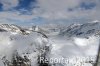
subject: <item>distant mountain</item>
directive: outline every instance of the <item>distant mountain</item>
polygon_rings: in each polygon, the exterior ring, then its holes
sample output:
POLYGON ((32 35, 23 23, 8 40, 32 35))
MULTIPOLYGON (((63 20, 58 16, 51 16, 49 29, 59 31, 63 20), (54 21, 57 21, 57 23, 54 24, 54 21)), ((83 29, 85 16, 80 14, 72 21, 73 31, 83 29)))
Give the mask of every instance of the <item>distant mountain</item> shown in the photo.
POLYGON ((99 21, 97 22, 93 22, 82 24, 73 24, 62 30, 62 31, 58 34, 62 36, 73 37, 87 37, 93 35, 99 35, 100 33, 100 22, 99 21))
MULTIPOLYGON (((20 33, 21 31, 21 27, 18 26, 13 24, 1 24, 0 26, 0 30, 2 30, 9 31, 15 33, 20 33)), ((0 31, 1 32, 3 31, 0 31)))

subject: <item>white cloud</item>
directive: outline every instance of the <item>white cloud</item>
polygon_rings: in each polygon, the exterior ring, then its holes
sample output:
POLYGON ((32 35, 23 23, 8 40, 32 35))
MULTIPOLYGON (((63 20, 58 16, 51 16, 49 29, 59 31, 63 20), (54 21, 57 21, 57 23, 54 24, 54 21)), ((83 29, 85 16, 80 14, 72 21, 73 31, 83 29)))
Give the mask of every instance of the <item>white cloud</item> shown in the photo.
POLYGON ((56 11, 60 11, 65 10, 68 8, 77 6, 80 2, 80 0, 38 0, 38 5, 39 5, 41 9, 48 11, 52 11, 52 12, 56 11))
POLYGON ((82 38, 76 38, 75 36, 74 40, 75 44, 77 44, 79 46, 87 46, 91 44, 98 44, 99 41, 98 38, 97 38, 93 36, 91 37, 88 38, 90 39, 82 38), (90 43, 90 41, 91 41, 91 42, 90 43))
MULTIPOLYGON (((37 0, 37 6, 41 7, 39 8, 35 8, 32 10, 33 14, 32 15, 22 14, 20 16, 20 12, 19 11, 13 12, 8 11, 0 12, 0 22, 9 23, 11 23, 9 22, 13 23, 13 20, 12 22, 10 21, 6 19, 19 20, 21 22, 27 22, 25 21, 29 22, 32 22, 32 19, 35 18, 42 17, 45 21, 50 22, 54 22, 56 20, 60 20, 67 19, 65 20, 69 19, 68 20, 84 18, 83 19, 99 20, 100 20, 99 17, 100 19, 100 12, 99 14, 100 10, 100 3, 99 5, 100 1, 98 0, 37 0), (92 9, 84 10, 86 9, 81 9, 79 6, 81 2, 91 3, 90 2, 96 3, 96 7, 95 7, 92 9), (68 11, 68 8, 73 8, 74 10, 72 11, 68 11)), ((10 0, 0 0, 1 2, 2 4, 3 2, 3 9, 7 10, 8 9, 14 7, 18 5, 18 0, 12 0, 14 1, 10 0)), ((30 5, 32 6, 35 4, 31 5, 33 4, 30 5)))
POLYGON ((0 1, 3 5, 3 9, 6 10, 7 10, 18 5, 19 1, 17 0, 0 0, 0 1))
POLYGON ((67 19, 80 18, 80 17, 83 18, 90 19, 94 19, 95 21, 95 19, 99 20, 98 15, 99 17, 98 13, 99 15, 100 7, 99 5, 100 1, 98 0, 38 0, 38 6, 40 6, 40 7, 37 11, 39 15, 40 16, 44 18, 52 20, 61 19, 67 19), (95 3, 96 5, 97 6, 92 9, 85 10, 84 8, 84 10, 80 8, 82 7, 78 6, 81 5, 79 4, 83 2, 90 3, 95 3), (75 10, 73 11, 68 11, 68 8, 72 8, 75 10))
POLYGON ((15 20, 22 21, 22 22, 30 20, 36 16, 30 15, 20 15, 20 13, 18 12, 9 12, 11 11, 7 12, 9 11, 3 11, 5 12, 0 12, 0 20, 1 22, 5 21, 3 22, 8 21, 8 23, 10 19, 13 20, 15 20), (8 20, 7 21, 7 19, 8 19, 8 20))

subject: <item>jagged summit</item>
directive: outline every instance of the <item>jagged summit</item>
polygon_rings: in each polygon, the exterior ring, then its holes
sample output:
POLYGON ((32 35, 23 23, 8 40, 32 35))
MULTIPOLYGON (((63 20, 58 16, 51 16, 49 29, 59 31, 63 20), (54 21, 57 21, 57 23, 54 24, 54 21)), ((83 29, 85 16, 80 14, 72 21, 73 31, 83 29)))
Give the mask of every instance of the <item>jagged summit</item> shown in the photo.
POLYGON ((2 32, 7 31, 12 33, 13 34, 28 34, 33 31, 38 31, 38 27, 37 26, 33 26, 31 29, 25 28, 23 28, 17 25, 13 24, 1 24, 0 27, 0 32, 2 32))
MULTIPOLYGON (((16 32, 16 33, 20 33, 21 27, 18 26, 13 24, 1 24, 0 27, 1 30, 9 31, 15 33, 16 32)), ((1 31, 1 32, 3 32, 1 31)))

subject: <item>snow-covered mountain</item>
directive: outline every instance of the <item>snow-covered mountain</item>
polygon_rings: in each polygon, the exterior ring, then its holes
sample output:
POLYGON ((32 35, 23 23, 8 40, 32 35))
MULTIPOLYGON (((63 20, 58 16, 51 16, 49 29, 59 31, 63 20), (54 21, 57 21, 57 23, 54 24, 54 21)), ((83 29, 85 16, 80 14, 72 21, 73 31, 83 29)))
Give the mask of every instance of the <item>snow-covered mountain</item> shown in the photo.
POLYGON ((16 25, 10 24, 12 25, 8 24, 1 24, 0 27, 0 29, 7 31, 16 32, 20 32, 21 29, 22 28, 16 25))
MULTIPOLYGON (((78 65, 76 63, 72 63, 72 65, 69 61, 69 65, 66 63, 54 63, 56 62, 51 63, 49 62, 51 61, 46 61, 49 63, 39 63, 40 57, 49 58, 57 59, 56 58, 60 59, 63 58, 70 57, 70 59, 76 59, 72 56, 84 57, 93 56, 93 57, 97 55, 98 46, 99 44, 99 40, 100 38, 98 37, 100 34, 100 23, 99 21, 93 22, 82 24, 73 24, 69 26, 57 25, 59 24, 55 25, 40 26, 33 26, 29 28, 25 27, 21 27, 13 24, 1 24, 0 27, 0 66, 7 66, 12 65, 16 63, 19 64, 20 62, 25 66, 25 65, 38 66, 49 66, 50 63, 50 65, 51 66, 75 66, 75 65, 80 66, 80 64, 78 65), (69 38, 70 37, 72 38, 69 38), (69 39, 66 39, 67 38, 69 39)), ((90 63, 87 64, 84 62, 89 62, 90 60, 86 61, 88 60, 81 61, 79 60, 76 62, 85 63, 83 66, 92 66, 92 64, 90 63)))
POLYGON ((18 66, 21 64, 24 66, 35 66, 42 65, 39 62, 39 58, 41 57, 45 57, 45 58, 47 57, 49 58, 50 53, 49 55, 50 44, 48 39, 45 34, 42 33, 37 31, 32 31, 28 29, 25 28, 25 29, 15 25, 3 24, 1 25, 0 26, 0 31, 1 29, 0 34, 0 66, 14 66, 15 63, 18 66), (29 32, 28 34, 26 33, 29 32))
POLYGON ((82 24, 73 24, 69 26, 65 29, 63 29, 60 33, 60 35, 64 36, 73 37, 88 37, 88 36, 100 34, 100 22, 99 21, 97 22, 93 22, 82 24))

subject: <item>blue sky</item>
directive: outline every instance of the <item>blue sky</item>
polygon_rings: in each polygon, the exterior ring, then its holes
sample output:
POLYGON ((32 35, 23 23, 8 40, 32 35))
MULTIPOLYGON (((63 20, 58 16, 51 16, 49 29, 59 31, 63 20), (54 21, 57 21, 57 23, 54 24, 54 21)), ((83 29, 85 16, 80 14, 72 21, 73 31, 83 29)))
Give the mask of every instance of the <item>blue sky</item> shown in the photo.
POLYGON ((0 23, 5 23, 12 24, 10 23, 21 25, 28 25, 37 24, 37 25, 53 23, 62 23, 66 24, 77 23, 83 23, 91 21, 89 22, 91 22, 95 20, 100 20, 99 17, 100 19, 100 0, 0 0, 0 23))

